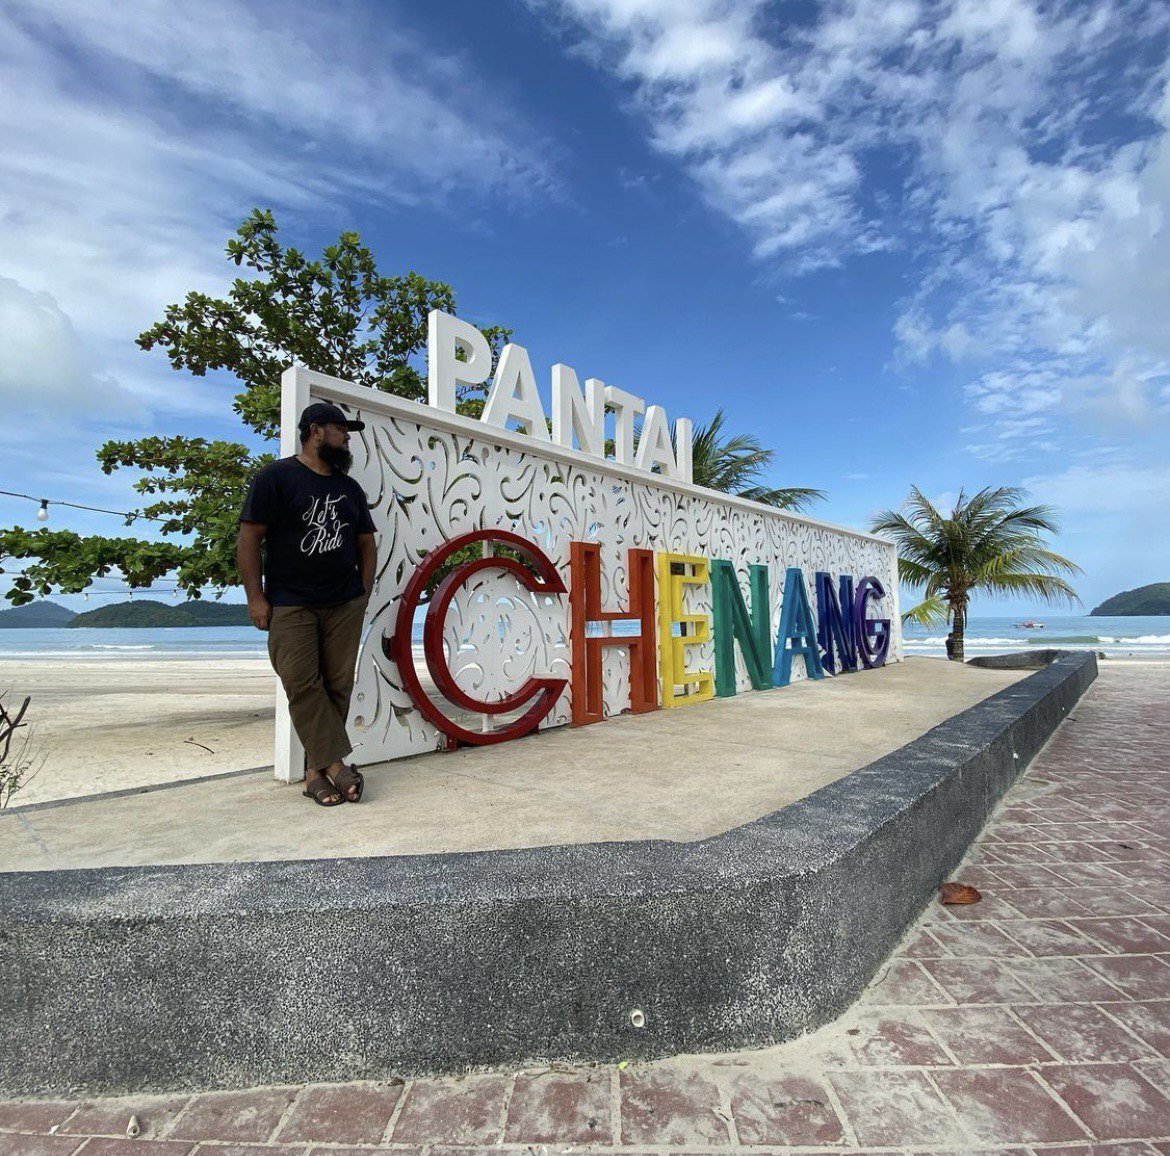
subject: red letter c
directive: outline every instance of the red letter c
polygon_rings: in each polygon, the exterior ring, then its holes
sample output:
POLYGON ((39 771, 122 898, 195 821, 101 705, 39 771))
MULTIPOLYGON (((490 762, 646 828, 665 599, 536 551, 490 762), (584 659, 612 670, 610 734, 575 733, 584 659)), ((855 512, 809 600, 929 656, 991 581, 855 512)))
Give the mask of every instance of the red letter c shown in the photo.
POLYGON ((567 683, 568 679, 530 678, 515 692, 493 702, 477 701, 457 685, 443 652, 442 637, 447 610, 459 588, 473 575, 484 569, 502 569, 511 573, 526 589, 539 594, 564 594, 568 592, 552 561, 539 548, 512 532, 492 529, 471 532, 450 540, 426 555, 403 591, 392 640, 383 639, 383 649, 397 665, 404 688, 425 718, 450 739, 473 745, 490 745, 531 733, 552 709, 567 683), (487 732, 470 731, 443 715, 424 691, 415 668, 412 653, 413 619, 427 583, 444 562, 461 548, 477 542, 499 542, 517 551, 533 565, 535 575, 518 561, 505 557, 485 557, 460 565, 441 581, 427 611, 423 631, 424 653, 433 682, 448 700, 468 711, 490 714, 504 714, 534 699, 526 713, 506 726, 487 732))

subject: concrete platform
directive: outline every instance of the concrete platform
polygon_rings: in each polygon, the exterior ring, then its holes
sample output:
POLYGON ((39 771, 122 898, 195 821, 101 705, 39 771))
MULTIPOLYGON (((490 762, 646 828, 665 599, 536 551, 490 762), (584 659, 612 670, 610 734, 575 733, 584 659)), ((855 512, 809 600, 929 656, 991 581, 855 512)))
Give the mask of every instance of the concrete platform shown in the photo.
MULTIPOLYGON (((881 758, 785 807, 701 841, 650 839, 433 854, 0 872, 0 1095, 244 1086, 300 1080, 383 1079, 398 1073, 455 1072, 508 1062, 633 1059, 784 1041, 829 1022, 851 1004, 976 836, 998 800, 1045 744, 1097 675, 1092 652, 1068 653, 881 758)), ((787 768, 787 752, 772 750, 778 779, 787 768)))
POLYGON ((763 1050, 709 1053, 649 1062, 510 1066, 458 1078, 418 1076, 384 1082, 285 1086, 203 1094, 115 1099, 0 1102, 0 1154, 69 1153, 88 1136, 82 1156, 116 1152, 216 1156, 235 1144, 256 1156, 340 1156, 341 1152, 400 1156, 423 1149, 463 1156, 591 1153, 595 1156, 644 1156, 648 1152, 741 1153, 915 1152, 1152 1155, 1170 1147, 1170 1005, 1163 995, 1170 926, 1170 720, 1170 666, 1109 664, 1055 737, 1013 789, 955 874, 983 891, 984 900, 971 907, 945 908, 933 902, 848 1013, 811 1035, 763 1050), (143 1136, 118 1146, 131 1114, 138 1117, 143 1136))
POLYGON ((0 812, 0 871, 56 870, 66 868, 410 855, 642 840, 697 842, 779 810, 913 741, 942 722, 1027 676, 1028 670, 982 670, 933 659, 912 659, 887 668, 641 716, 628 716, 580 729, 561 728, 506 745, 425 756, 370 768, 364 803, 325 811, 263 771, 0 812))

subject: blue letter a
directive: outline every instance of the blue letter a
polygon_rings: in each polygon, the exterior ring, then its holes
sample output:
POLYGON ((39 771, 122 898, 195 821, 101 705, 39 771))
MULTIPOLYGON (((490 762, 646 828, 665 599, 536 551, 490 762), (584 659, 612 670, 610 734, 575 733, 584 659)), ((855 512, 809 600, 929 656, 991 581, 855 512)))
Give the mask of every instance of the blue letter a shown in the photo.
POLYGON ((773 684, 778 687, 789 686, 793 656, 804 657, 808 677, 814 679, 824 678, 816 634, 816 629, 802 572, 799 568, 789 567, 787 571, 773 670, 773 684))

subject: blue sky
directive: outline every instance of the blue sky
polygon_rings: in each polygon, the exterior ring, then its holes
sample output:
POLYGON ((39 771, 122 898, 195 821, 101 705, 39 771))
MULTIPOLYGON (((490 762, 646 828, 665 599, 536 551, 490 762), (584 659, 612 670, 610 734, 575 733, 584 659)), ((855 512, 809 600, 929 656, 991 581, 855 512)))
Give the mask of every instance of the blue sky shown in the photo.
MULTIPOLYGON (((944 503, 962 487, 1019 483, 1060 510, 1065 527, 1056 544, 1086 570, 1078 585, 1087 608, 1120 589, 1170 578, 1170 17, 1163 3, 1034 4, 1025 0, 857 0, 828 4, 743 0, 508 0, 417 5, 396 2, 171 4, 124 0, 0 3, 0 393, 15 430, 0 468, 0 488, 125 510, 137 504, 129 474, 101 475, 92 452, 104 438, 180 432, 241 440, 231 381, 192 380, 135 347, 133 337, 190 289, 219 292, 231 276, 222 245, 254 205, 274 208, 286 240, 310 251, 356 228, 389 273, 412 269, 454 285, 463 317, 511 326, 529 351, 547 397, 547 367, 558 359, 702 423, 723 405, 730 429, 754 431, 777 455, 771 483, 820 486, 830 494, 814 515, 854 527, 904 498, 910 483, 944 503)), ((54 508, 51 526, 120 534, 118 519, 54 508)), ((0 525, 36 525, 33 504, 0 498, 0 525)), ((975 611, 1013 613, 1020 607, 983 601, 975 611)))

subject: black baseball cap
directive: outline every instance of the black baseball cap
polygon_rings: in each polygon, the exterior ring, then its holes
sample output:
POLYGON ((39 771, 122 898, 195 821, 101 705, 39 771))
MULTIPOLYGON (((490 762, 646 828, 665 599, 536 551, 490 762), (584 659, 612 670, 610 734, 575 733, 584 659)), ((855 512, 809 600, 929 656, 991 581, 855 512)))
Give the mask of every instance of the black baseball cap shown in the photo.
POLYGON ((317 402, 309 405, 303 412, 299 421, 299 429, 303 432, 312 424, 322 425, 329 424, 336 424, 346 426, 351 432, 365 429, 365 423, 349 419, 343 410, 338 405, 322 402, 317 402))

